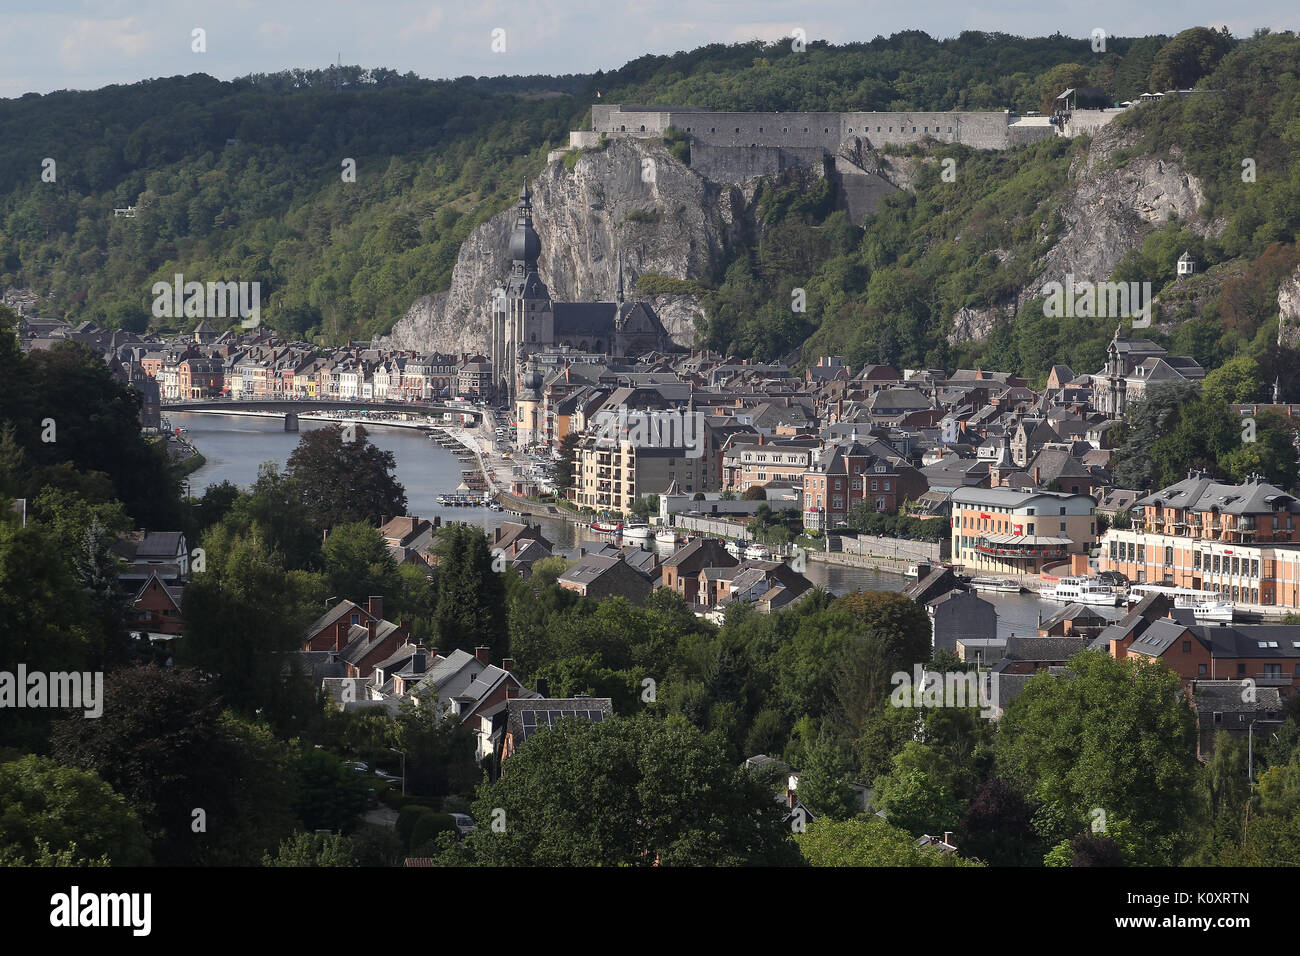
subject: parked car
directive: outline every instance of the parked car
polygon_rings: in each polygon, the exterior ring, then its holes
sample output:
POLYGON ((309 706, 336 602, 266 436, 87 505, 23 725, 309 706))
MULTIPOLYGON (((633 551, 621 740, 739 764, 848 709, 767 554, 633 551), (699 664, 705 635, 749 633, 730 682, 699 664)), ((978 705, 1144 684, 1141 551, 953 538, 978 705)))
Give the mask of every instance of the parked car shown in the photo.
POLYGON ((461 813, 451 813, 450 816, 454 819, 460 836, 463 837, 477 828, 472 818, 469 814, 461 813))
POLYGON ((346 764, 350 769, 357 773, 364 774, 369 774, 370 768, 368 764, 362 761, 353 761, 346 764))

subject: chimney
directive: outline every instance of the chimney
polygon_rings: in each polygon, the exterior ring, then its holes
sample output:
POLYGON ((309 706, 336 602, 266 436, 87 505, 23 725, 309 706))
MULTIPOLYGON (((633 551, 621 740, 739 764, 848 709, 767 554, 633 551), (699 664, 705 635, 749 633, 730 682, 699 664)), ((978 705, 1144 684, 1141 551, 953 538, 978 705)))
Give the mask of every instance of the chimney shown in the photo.
POLYGON ((336 622, 335 628, 335 643, 334 650, 339 651, 343 650, 347 643, 346 636, 350 626, 346 618, 336 622))
POLYGON ((368 640, 372 641, 376 638, 377 621, 372 618, 367 621, 368 640))
POLYGON ((376 618, 383 619, 383 596, 371 595, 368 599, 367 608, 368 612, 376 618))
POLYGON ((549 698, 549 683, 548 678, 538 677, 535 682, 537 693, 543 698, 549 698))
POLYGON ((509 700, 516 698, 516 690, 513 682, 507 681, 505 685, 506 699, 509 700))
POLYGON ((502 669, 508 673, 513 673, 515 661, 511 658, 504 658, 501 665, 502 669))
POLYGON ((1037 487, 1040 483, 1040 468, 1037 466, 1035 466, 1034 471, 1034 483, 1037 487))
POLYGON ((477 661, 487 667, 490 663, 490 648, 486 646, 476 646, 475 651, 475 656, 477 661))

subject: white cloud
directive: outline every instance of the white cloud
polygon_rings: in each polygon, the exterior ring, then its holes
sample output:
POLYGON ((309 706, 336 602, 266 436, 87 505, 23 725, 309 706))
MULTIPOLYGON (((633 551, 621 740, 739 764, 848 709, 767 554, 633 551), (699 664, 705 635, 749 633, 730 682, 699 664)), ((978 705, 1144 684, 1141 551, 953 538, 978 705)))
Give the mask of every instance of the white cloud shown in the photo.
POLYGON ((78 19, 69 23, 59 43, 59 62, 66 70, 81 71, 102 59, 107 50, 123 57, 134 58, 150 50, 155 42, 153 34, 140 26, 132 16, 115 20, 100 20, 78 19))

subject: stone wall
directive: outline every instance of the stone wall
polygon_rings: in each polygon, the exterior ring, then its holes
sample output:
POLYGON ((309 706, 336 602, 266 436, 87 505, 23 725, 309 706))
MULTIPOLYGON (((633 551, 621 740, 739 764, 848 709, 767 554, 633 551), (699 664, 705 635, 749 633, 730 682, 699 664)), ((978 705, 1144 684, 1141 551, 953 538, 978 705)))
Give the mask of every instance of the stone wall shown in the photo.
POLYGON ((888 143, 903 145, 931 138, 943 142, 961 143, 979 149, 1004 149, 1016 143, 1055 135, 1055 129, 1045 122, 1027 122, 1008 112, 800 112, 622 111, 616 106, 593 107, 593 131, 618 136, 661 136, 670 125, 692 137, 693 143, 711 147, 754 149, 764 147, 786 150, 820 151, 833 154, 847 137, 862 136, 875 148, 888 143), (1017 127, 1014 139, 1010 130, 1013 124, 1017 127))
POLYGON ((946 560, 950 545, 948 538, 938 542, 925 542, 889 537, 860 534, 855 537, 831 535, 831 551, 838 551, 844 554, 866 557, 894 559, 914 563, 925 561, 937 562, 946 560))

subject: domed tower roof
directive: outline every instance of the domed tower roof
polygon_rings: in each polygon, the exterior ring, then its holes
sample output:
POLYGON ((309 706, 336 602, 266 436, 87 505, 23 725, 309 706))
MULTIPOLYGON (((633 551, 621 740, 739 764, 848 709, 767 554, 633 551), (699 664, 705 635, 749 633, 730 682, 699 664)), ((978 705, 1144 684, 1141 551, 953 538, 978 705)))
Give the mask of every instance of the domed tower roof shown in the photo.
POLYGON ((509 250, 511 258, 515 264, 516 271, 535 271, 540 250, 540 240, 532 224, 531 193, 525 181, 518 204, 518 214, 510 242, 509 250))

